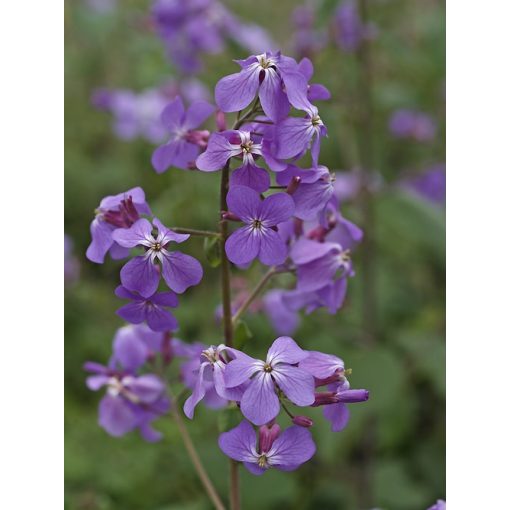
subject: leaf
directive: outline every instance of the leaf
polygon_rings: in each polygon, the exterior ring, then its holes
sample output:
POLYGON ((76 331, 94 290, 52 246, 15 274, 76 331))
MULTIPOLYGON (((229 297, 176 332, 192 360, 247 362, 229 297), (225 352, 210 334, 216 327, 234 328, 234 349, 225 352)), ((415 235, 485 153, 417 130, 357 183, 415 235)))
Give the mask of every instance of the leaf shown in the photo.
POLYGON ((207 261, 209 262, 210 266, 214 267, 214 268, 219 266, 221 262, 221 255, 220 242, 219 238, 215 237, 211 238, 207 237, 204 240, 204 249, 207 261))
POLYGON ((235 328, 233 342, 234 340, 234 347, 239 350, 242 350, 247 341, 253 338, 253 334, 244 321, 240 320, 237 324, 235 328))

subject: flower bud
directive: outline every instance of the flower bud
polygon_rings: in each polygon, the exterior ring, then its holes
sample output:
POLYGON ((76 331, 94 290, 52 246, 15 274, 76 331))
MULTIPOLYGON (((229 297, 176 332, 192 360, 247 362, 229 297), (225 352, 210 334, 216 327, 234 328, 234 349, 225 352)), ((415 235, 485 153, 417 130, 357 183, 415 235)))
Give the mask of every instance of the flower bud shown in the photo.
POLYGON ((297 176, 294 176, 291 180, 287 187, 286 192, 290 195, 294 194, 295 192, 298 188, 301 181, 301 177, 297 176))
POLYGON ((340 401, 337 392, 320 392, 315 394, 315 400, 311 407, 315 407, 323 405, 327 405, 337 403, 340 401))
POLYGON ((354 403, 366 401, 369 399, 369 391, 364 389, 358 389, 356 390, 348 390, 342 391, 338 393, 339 402, 346 403, 354 403))
POLYGON ((239 217, 232 213, 228 211, 222 211, 221 214, 221 218, 226 220, 235 221, 241 221, 241 219, 239 217))
POLYGON ((268 452, 271 448, 274 441, 279 435, 281 430, 278 424, 274 423, 276 424, 271 425, 267 424, 260 427, 259 430, 259 447, 260 453, 264 453, 268 452))
POLYGON ((310 418, 306 416, 298 415, 300 416, 295 416, 292 420, 292 422, 296 425, 307 428, 313 426, 313 420, 310 418))
POLYGON ((192 130, 187 132, 185 139, 190 143, 194 144, 203 149, 207 147, 208 141, 210 134, 209 130, 192 130))
POLYGON ((216 113, 216 120, 217 130, 221 132, 221 131, 225 131, 227 128, 226 117, 224 112, 220 110, 219 109, 216 113))

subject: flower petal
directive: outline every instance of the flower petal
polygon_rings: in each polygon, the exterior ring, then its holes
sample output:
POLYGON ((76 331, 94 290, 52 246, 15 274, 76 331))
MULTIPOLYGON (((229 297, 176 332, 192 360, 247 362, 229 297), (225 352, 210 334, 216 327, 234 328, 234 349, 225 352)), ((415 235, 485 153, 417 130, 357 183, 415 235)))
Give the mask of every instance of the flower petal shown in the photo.
POLYGON ((99 218, 95 218, 90 225, 90 231, 92 240, 86 252, 86 256, 90 261, 98 263, 103 263, 106 254, 114 242, 112 236, 113 226, 108 224, 99 218))
POLYGON ((295 404, 299 406, 307 406, 313 404, 315 398, 314 394, 315 386, 313 376, 300 368, 285 364, 278 364, 271 373, 280 388, 289 399, 295 404))
POLYGON ((141 218, 134 223, 130 228, 117 228, 112 234, 113 240, 123 247, 132 248, 141 244, 142 244, 152 237, 152 225, 146 218, 141 218))
POLYGON ((227 432, 220 434, 218 441, 219 446, 225 455, 235 460, 243 462, 256 462, 257 460, 256 452, 257 438, 256 433, 252 426, 247 420, 243 420, 239 425, 227 432))
POLYGON ((162 380, 154 374, 146 374, 136 378, 128 384, 126 385, 127 389, 140 399, 141 403, 151 403, 157 400, 164 392, 165 386, 162 380))
POLYGON ((164 309, 159 306, 153 304, 146 307, 146 320, 149 327, 154 331, 161 332, 170 331, 174 331, 178 329, 178 322, 176 318, 168 311, 164 309))
POLYGON ((239 152, 239 150, 232 146, 224 135, 217 133, 213 133, 209 139, 206 151, 199 156, 196 161, 196 165, 199 170, 208 172, 220 170, 226 164, 228 160, 239 152))
POLYGON ((265 230, 263 234, 259 236, 260 238, 260 243, 259 260, 264 264, 269 266, 274 265, 279 265, 283 263, 287 257, 288 253, 288 248, 277 232, 269 228, 265 230))
POLYGON ((203 362, 200 366, 195 384, 193 391, 189 398, 185 402, 183 410, 185 415, 190 419, 193 419, 194 415, 194 410, 196 406, 203 398, 205 394, 204 374, 204 370, 210 366, 207 362, 203 362))
POLYGON ((160 277, 155 265, 151 262, 150 258, 146 258, 143 256, 137 256, 124 265, 120 272, 120 276, 122 285, 130 290, 135 291, 142 295, 144 297, 150 297, 155 293, 158 287, 160 277))
POLYGON ((344 362, 336 356, 316 351, 304 351, 307 352, 307 357, 303 359, 299 362, 299 367, 318 379, 324 379, 334 374, 338 370, 344 370, 344 362))
POLYGON ((268 453, 268 461, 270 465, 281 468, 284 470, 291 470, 293 467, 298 466, 309 460, 315 453, 316 447, 311 434, 309 430, 298 426, 292 426, 287 429, 275 440, 271 449, 268 453))
POLYGON ((261 201, 259 194, 253 189, 247 186, 237 185, 232 185, 227 195, 227 203, 229 211, 235 214, 245 223, 250 223, 253 219, 257 217, 257 214, 261 201))
POLYGON ((180 234, 173 231, 164 225, 162 223, 158 218, 153 218, 153 225, 157 227, 159 233, 164 234, 160 241, 162 245, 166 245, 170 241, 181 243, 189 239, 190 234, 180 234))
POLYGON ((232 185, 242 185, 250 188, 260 193, 267 191, 270 185, 270 176, 266 170, 253 164, 247 163, 232 172, 230 181, 232 185))
POLYGON ((256 371, 261 369, 264 363, 246 355, 246 356, 232 360, 225 366, 224 377, 225 387, 230 388, 237 387, 249 379, 256 371))
POLYGON ((335 404, 324 406, 323 412, 324 418, 331 422, 331 430, 334 432, 338 432, 344 429, 349 421, 350 413, 349 409, 344 403, 339 403, 335 404))
POLYGON ((113 340, 113 361, 120 364, 125 370, 132 371, 136 370, 145 363, 148 353, 147 348, 141 338, 137 335, 135 327, 131 326, 125 326, 118 329, 113 340))
POLYGON ((161 114, 161 120, 163 124, 170 132, 174 132, 180 129, 184 119, 185 109, 183 102, 180 96, 178 96, 166 106, 161 114))
POLYGON ((291 158, 306 150, 311 139, 314 133, 310 118, 306 117, 301 118, 297 117, 289 117, 278 125, 276 131, 276 148, 273 152, 274 157, 281 159, 291 158))
POLYGON ((267 354, 267 362, 272 364, 273 366, 278 363, 296 364, 303 360, 309 355, 308 352, 300 348, 296 342, 291 337, 285 336, 281 336, 276 339, 270 347, 267 354))
POLYGON ((257 257, 259 253, 261 242, 261 236, 256 234, 251 226, 245 226, 234 231, 228 238, 225 244, 225 248, 228 259, 235 264, 242 265, 250 263, 253 259, 257 257))
POLYGON ((274 383, 269 373, 263 372, 258 372, 252 379, 241 400, 240 408, 244 416, 256 425, 262 425, 270 421, 277 416, 280 410, 280 405, 278 397, 275 392, 274 383))
POLYGON ((221 110, 225 112, 229 112, 240 111, 249 105, 256 95, 259 85, 259 68, 258 64, 252 64, 238 73, 229 75, 221 79, 217 84, 215 90, 215 96, 216 102, 221 110))
POLYGON ((137 420, 136 416, 125 400, 119 397, 113 397, 109 395, 105 395, 99 405, 99 425, 107 431, 111 435, 115 437, 121 436, 132 430, 136 427, 137 420))
POLYGON ((179 294, 184 292, 191 286, 197 285, 201 281, 203 274, 203 270, 198 260, 191 256, 176 251, 168 253, 164 258, 162 262, 162 274, 165 281, 171 290, 179 294))
POLYGON ((123 306, 116 311, 116 314, 127 322, 134 324, 139 324, 145 321, 146 315, 146 304, 142 301, 137 301, 139 302, 130 303, 123 306))
POLYGON ((267 197, 259 206, 259 218, 265 222, 268 226, 274 226, 287 220, 294 214, 295 206, 292 197, 286 193, 277 193, 267 197))
POLYGON ((215 107, 206 101, 199 100, 192 103, 188 109, 184 119, 183 127, 189 130, 195 129, 199 127, 214 111, 215 107))
POLYGON ((174 292, 170 291, 162 292, 153 295, 150 299, 153 303, 160 306, 173 307, 178 307, 178 297, 174 292))
POLYGON ((282 81, 280 77, 274 69, 269 68, 265 70, 265 74, 259 90, 259 96, 262 108, 267 117, 275 122, 282 120, 288 115, 290 108, 289 100, 287 99, 287 95, 283 92, 282 81))

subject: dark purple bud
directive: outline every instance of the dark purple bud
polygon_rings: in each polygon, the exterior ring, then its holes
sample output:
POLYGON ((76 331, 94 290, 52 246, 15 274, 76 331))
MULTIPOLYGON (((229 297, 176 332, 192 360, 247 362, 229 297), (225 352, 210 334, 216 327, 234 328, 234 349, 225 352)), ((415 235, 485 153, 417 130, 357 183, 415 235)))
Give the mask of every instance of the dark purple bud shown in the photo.
POLYGON ((340 402, 337 392, 320 392, 315 394, 315 400, 311 407, 317 407, 317 406, 334 404, 340 402))
POLYGON ((216 120, 217 130, 221 132, 222 131, 226 131, 227 127, 226 117, 224 112, 220 110, 219 109, 216 113, 216 120))
POLYGON ((342 381, 344 379, 343 374, 340 373, 340 371, 336 371, 335 373, 328 377, 323 379, 315 378, 314 377, 315 383, 315 387, 325 386, 342 381))
POLYGON ((313 426, 313 420, 310 418, 306 416, 298 415, 300 416, 295 416, 292 420, 292 422, 296 425, 307 428, 313 426))
POLYGON ((301 177, 297 176, 294 176, 291 180, 287 187, 286 192, 290 195, 294 194, 297 190, 301 181, 301 177))
POLYGON ((276 423, 272 425, 264 425, 259 428, 259 447, 260 453, 265 453, 269 451, 273 443, 280 433, 280 426, 276 423))
POLYGON ((221 218, 226 220, 233 221, 241 221, 241 218, 240 218, 236 215, 228 211, 222 211, 221 216, 221 218))
POLYGON ((359 389, 357 390, 348 390, 342 391, 338 393, 339 402, 346 403, 354 403, 367 401, 369 398, 369 391, 364 389, 359 389))
POLYGON ((207 148, 210 132, 207 130, 191 130, 193 131, 188 131, 185 137, 186 141, 190 142, 190 143, 194 144, 203 149, 207 148))
POLYGON ((298 218, 294 218, 294 233, 297 238, 303 234, 303 225, 304 221, 303 220, 298 218))

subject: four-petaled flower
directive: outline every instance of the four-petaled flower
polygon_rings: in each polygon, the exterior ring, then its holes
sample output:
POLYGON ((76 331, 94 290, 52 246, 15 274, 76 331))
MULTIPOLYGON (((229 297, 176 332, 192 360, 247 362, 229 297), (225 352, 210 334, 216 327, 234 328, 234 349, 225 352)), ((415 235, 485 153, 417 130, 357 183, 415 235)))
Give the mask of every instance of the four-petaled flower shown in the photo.
POLYGON ((151 296, 145 297, 130 291, 121 285, 116 288, 115 293, 118 298, 131 300, 134 302, 124 305, 115 312, 125 320, 133 324, 139 324, 145 321, 150 328, 154 331, 175 331, 178 327, 178 323, 175 317, 168 311, 164 308, 169 307, 174 308, 178 306, 178 299, 174 292, 170 291, 165 292, 155 293, 151 296))
POLYGON ((292 471, 308 460, 314 455, 316 448, 309 430, 300 426, 292 426, 280 433, 280 428, 276 423, 272 427, 262 426, 259 431, 259 441, 257 441, 257 435, 251 424, 244 419, 238 426, 220 435, 218 442, 221 450, 229 457, 240 462, 254 475, 260 475, 270 468, 274 468, 284 471, 292 471))
POLYGON ((295 208, 292 198, 287 193, 277 193, 261 200, 257 192, 245 186, 232 186, 227 196, 227 202, 229 211, 241 219, 246 225, 235 231, 228 237, 225 248, 229 260, 236 264, 247 264, 257 257, 264 265, 277 265, 283 263, 287 257, 288 251, 285 244, 273 227, 287 220, 293 215, 295 208))
POLYGON ((189 234, 178 234, 164 226, 158 219, 154 217, 152 225, 147 219, 140 219, 128 229, 118 229, 113 234, 114 240, 120 245, 127 248, 139 246, 145 247, 146 251, 143 256, 136 256, 123 267, 120 274, 122 285, 131 291, 137 292, 143 297, 147 298, 154 295, 158 287, 160 275, 155 262, 160 261, 162 275, 169 288, 177 293, 183 293, 187 288, 200 282, 203 272, 201 265, 195 258, 180 252, 170 252, 167 248, 170 242, 182 243, 189 238, 189 234), (155 237, 152 233, 153 225, 159 231, 155 237))
POLYGON ((305 117, 289 117, 279 123, 275 127, 276 138, 273 154, 277 159, 300 158, 311 146, 311 154, 313 166, 317 167, 320 148, 320 138, 327 135, 327 129, 318 113, 318 109, 311 104, 306 110, 307 114, 305 117))
POLYGON ((272 121, 278 121, 286 117, 290 109, 291 104, 296 108, 302 110, 309 108, 311 104, 307 98, 307 84, 306 79, 299 69, 295 60, 277 53, 268 52, 255 56, 251 56, 244 60, 236 60, 242 69, 239 73, 229 75, 221 79, 216 85, 215 94, 216 101, 221 110, 225 112, 241 111, 249 105, 258 94, 263 111, 272 121))
POLYGON ((136 187, 122 193, 112 196, 108 196, 102 199, 99 206, 95 211, 96 215, 90 226, 92 240, 86 252, 87 258, 93 262, 99 263, 103 263, 105 255, 109 252, 113 259, 120 259, 126 257, 130 252, 115 242, 112 236, 113 232, 119 228, 128 228, 139 219, 141 214, 151 214, 151 210, 145 200, 145 194, 142 188, 136 187))
POLYGON ((199 156, 196 162, 197 168, 202 171, 208 172, 220 170, 233 157, 242 157, 242 165, 232 173, 231 180, 231 184, 245 185, 259 192, 264 192, 270 187, 270 178, 268 172, 255 164, 254 156, 259 156, 263 154, 263 147, 262 143, 256 143, 251 139, 251 135, 249 131, 239 131, 231 130, 213 134, 210 138, 205 152, 199 156))
MULTIPOLYGON (((183 169, 188 169, 194 162, 199 152, 199 144, 195 142, 194 134, 201 133, 194 131, 214 112, 214 106, 205 101, 197 101, 191 104, 186 113, 183 102, 180 96, 177 96, 163 111, 161 115, 161 121, 170 133, 169 141, 155 150, 152 157, 152 163, 155 169, 159 173, 164 172, 168 167, 173 166, 183 169)), ((201 134, 209 134, 205 132, 201 134)))
POLYGON ((291 337, 279 337, 273 343, 269 350, 265 361, 257 360, 239 351, 234 351, 237 357, 226 365, 225 372, 225 387, 233 388, 250 381, 240 401, 240 407, 244 416, 256 425, 261 425, 267 423, 276 417, 280 410, 279 394, 283 393, 290 401, 299 406, 307 406, 314 403, 314 380, 312 375, 294 365, 305 359, 308 353, 300 348, 291 337))
POLYGON ((228 359, 227 354, 235 358, 236 352, 222 344, 218 346, 211 346, 200 353, 200 363, 195 374, 196 380, 192 393, 186 401, 184 405, 184 412, 188 418, 192 419, 194 415, 194 410, 196 406, 204 397, 207 391, 213 388, 220 399, 238 401, 241 399, 244 389, 243 384, 236 388, 226 388, 224 380, 224 372, 228 359))

